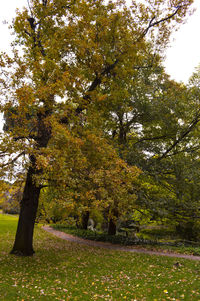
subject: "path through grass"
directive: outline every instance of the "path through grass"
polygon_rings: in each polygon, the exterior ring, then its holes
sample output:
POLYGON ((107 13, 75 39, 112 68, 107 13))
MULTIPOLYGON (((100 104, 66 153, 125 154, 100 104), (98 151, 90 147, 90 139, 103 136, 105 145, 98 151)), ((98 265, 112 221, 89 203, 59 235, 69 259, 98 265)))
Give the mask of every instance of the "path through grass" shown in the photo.
POLYGON ((200 263, 189 260, 178 259, 179 264, 176 265, 177 259, 158 256, 154 256, 101 249, 89 247, 63 241, 51 235, 37 227, 35 233, 35 249, 37 253, 32 257, 16 257, 8 254, 13 242, 16 225, 16 218, 10 216, 0 215, 0 300, 22 300, 26 301, 33 300, 79 300, 170 300, 200 300, 200 263))

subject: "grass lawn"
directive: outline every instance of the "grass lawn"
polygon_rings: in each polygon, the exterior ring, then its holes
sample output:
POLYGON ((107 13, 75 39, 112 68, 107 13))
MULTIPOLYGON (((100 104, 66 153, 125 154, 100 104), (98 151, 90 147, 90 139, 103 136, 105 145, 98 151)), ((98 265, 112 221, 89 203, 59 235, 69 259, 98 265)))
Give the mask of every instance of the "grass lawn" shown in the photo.
POLYGON ((0 300, 22 300, 26 301, 33 300, 141 300, 200 300, 200 263, 195 261, 189 260, 122 252, 84 246, 70 243, 54 237, 46 232, 37 227, 35 233, 35 246, 36 254, 32 257, 17 257, 8 254, 12 246, 16 227, 16 217, 0 215, 0 300), (178 268, 174 265, 177 261, 181 264, 178 268))

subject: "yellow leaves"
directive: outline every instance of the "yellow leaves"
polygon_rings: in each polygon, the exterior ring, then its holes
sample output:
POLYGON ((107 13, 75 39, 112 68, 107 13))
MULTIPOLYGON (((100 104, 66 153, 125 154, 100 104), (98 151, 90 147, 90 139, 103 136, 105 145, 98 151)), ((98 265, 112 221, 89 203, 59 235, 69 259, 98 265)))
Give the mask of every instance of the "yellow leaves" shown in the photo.
POLYGON ((19 102, 19 104, 24 105, 31 104, 33 103, 35 99, 34 97, 34 93, 33 88, 29 85, 24 84, 23 86, 17 89, 16 90, 16 96, 19 102))
POLYGON ((98 101, 100 102, 103 101, 107 98, 107 95, 102 95, 98 97, 98 101))
POLYGON ((48 99, 51 93, 51 90, 49 86, 42 86, 38 88, 37 91, 36 95, 38 99, 42 100, 44 101, 48 99))
POLYGON ((37 168, 38 170, 42 169, 47 168, 47 167, 49 163, 49 158, 45 157, 47 156, 42 155, 38 155, 37 158, 37 168))
MULTIPOLYGON (((133 166, 129 167, 123 160, 119 158, 113 147, 108 142, 98 131, 95 132, 88 129, 78 128, 78 133, 69 131, 67 127, 60 124, 55 121, 53 123, 53 136, 51 141, 52 153, 51 166, 52 168, 51 175, 55 180, 62 175, 61 183, 66 183, 71 189, 64 189, 59 185, 59 193, 62 193, 66 201, 68 200, 81 210, 86 210, 86 207, 101 210, 115 206, 115 202, 122 204, 118 206, 120 210, 126 206, 126 203, 130 205, 134 203, 136 198, 134 194, 130 195, 130 191, 135 186, 135 182, 141 170, 133 166)), ((49 163, 40 157, 40 164, 44 166, 49 163)), ((69 206, 69 211, 73 210, 73 206, 69 206)))

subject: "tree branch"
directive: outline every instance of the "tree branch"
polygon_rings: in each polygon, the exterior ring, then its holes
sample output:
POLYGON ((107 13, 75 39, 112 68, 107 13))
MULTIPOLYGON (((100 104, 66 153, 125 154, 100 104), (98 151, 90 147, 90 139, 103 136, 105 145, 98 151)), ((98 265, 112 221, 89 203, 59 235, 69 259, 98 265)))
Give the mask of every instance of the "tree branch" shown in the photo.
POLYGON ((175 155, 182 153, 192 153, 200 149, 200 145, 195 147, 190 148, 186 148, 182 150, 178 151, 176 151, 171 154, 166 155, 165 158, 174 156, 175 155))
MULTIPOLYGON (((103 76, 110 73, 115 67, 118 64, 119 60, 120 59, 116 59, 114 63, 108 66, 103 70, 99 76, 97 75, 94 80, 91 84, 88 90, 83 97, 84 100, 86 100, 86 103, 83 105, 79 105, 76 110, 76 114, 78 115, 79 114, 84 110, 86 105, 90 103, 91 99, 89 93, 93 91, 101 84, 103 76)), ((163 18, 160 20, 153 22, 155 19, 155 17, 153 17, 148 26, 143 32, 140 36, 134 43, 135 44, 139 42, 148 32, 151 28, 172 18, 175 16, 181 7, 182 6, 178 6, 175 12, 167 17, 163 18)), ((147 68, 147 66, 143 67, 137 66, 132 68, 140 69, 143 68, 147 68)), ((120 53, 123 54, 125 53, 120 53)))
POLYGON ((47 5, 47 1, 49 0, 42 0, 42 3, 45 8, 47 5))
POLYGON ((86 100, 86 103, 83 105, 79 106, 76 110, 76 114, 80 114, 85 108, 85 105, 90 103, 91 99, 91 97, 89 93, 95 90, 101 83, 104 76, 109 74, 115 67, 117 64, 119 60, 117 58, 114 63, 105 67, 105 69, 101 72, 99 76, 97 74, 94 80, 91 84, 87 91, 83 97, 84 100, 86 100))
POLYGON ((178 7, 177 5, 175 12, 168 16, 157 21, 153 22, 155 19, 155 15, 150 21, 148 27, 144 30, 142 34, 139 38, 139 40, 145 36, 151 28, 164 22, 167 21, 175 16, 181 8, 182 7, 180 4, 178 7))
POLYGON ((29 23, 32 30, 32 33, 29 33, 26 29, 25 32, 28 36, 33 38, 33 45, 34 43, 33 48, 34 48, 38 46, 40 49, 40 51, 43 57, 47 56, 46 55, 45 51, 42 45, 40 38, 40 22, 38 23, 36 23, 36 21, 34 17, 30 17, 27 19, 29 23), (39 23, 38 33, 37 31, 36 33, 36 28, 39 23))
POLYGON ((36 138, 36 136, 32 135, 28 135, 30 136, 23 136, 13 137, 13 140, 16 141, 23 139, 31 139, 35 140, 36 138))
POLYGON ((30 11, 32 17, 33 17, 33 13, 31 8, 29 0, 27 0, 28 7, 30 11))
POLYGON ((178 139, 176 139, 174 143, 164 152, 162 156, 157 159, 160 160, 166 157, 169 152, 173 149, 188 135, 199 122, 200 120, 200 114, 197 115, 197 116, 189 126, 187 130, 183 133, 182 134, 178 139))
POLYGON ((171 138, 169 136, 165 135, 161 136, 147 138, 142 138, 136 142, 135 141, 134 145, 140 143, 144 141, 150 141, 155 140, 166 139, 171 138))
POLYGON ((2 168, 6 166, 10 165, 17 161, 22 155, 25 155, 25 151, 23 151, 10 161, 6 162, 8 163, 2 164, 0 166, 2 168))
MULTIPOLYGON (((83 98, 85 100, 89 100, 91 99, 89 94, 88 93, 95 90, 95 88, 101 84, 103 76, 110 73, 115 67, 118 64, 119 60, 120 59, 116 59, 114 63, 106 67, 102 72, 99 77, 97 75, 96 77, 92 83, 88 90, 83 98)), ((161 19, 157 21, 153 22, 155 19, 155 17, 153 17, 149 23, 148 27, 144 30, 140 37, 135 41, 135 44, 141 40, 148 32, 151 28, 172 18, 177 14, 181 7, 182 6, 178 6, 175 12, 167 17, 161 19)), ((83 107, 78 107, 76 110, 77 115, 85 109, 83 107)), ((147 68, 148 66, 143 67, 137 66, 136 66, 132 68, 136 68, 135 69, 147 68)))

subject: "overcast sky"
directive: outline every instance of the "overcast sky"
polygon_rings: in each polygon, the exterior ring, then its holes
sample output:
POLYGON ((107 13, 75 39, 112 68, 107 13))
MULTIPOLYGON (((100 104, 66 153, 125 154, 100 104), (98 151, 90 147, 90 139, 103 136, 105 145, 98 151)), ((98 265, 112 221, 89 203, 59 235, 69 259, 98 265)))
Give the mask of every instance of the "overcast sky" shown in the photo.
POLYGON ((171 75, 172 78, 178 81, 182 81, 186 83, 191 75, 195 71, 195 67, 197 67, 200 63, 200 37, 199 33, 200 27, 200 0, 195 0, 193 5, 196 9, 195 13, 191 16, 188 17, 187 23, 181 26, 178 32, 173 34, 171 40, 171 47, 167 50, 166 55, 166 59, 165 64, 167 73, 171 75))

